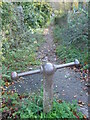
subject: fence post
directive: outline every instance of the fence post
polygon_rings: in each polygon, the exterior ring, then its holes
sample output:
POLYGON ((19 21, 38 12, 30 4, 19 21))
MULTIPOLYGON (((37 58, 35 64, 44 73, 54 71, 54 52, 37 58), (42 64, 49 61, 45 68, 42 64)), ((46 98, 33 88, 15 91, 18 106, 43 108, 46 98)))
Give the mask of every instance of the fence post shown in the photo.
POLYGON ((42 66, 44 78, 43 83, 43 111, 44 113, 48 113, 52 108, 53 104, 53 77, 55 70, 55 69, 54 65, 50 63, 47 63, 42 66))

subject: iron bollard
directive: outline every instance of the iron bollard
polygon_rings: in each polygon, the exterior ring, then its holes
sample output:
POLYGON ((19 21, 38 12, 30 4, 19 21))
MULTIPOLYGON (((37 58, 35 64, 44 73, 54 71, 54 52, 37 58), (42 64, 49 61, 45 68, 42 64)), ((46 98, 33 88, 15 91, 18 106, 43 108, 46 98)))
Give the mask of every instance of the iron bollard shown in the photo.
POLYGON ((43 65, 42 65, 40 69, 26 72, 20 73, 12 72, 11 74, 11 78, 15 80, 19 78, 17 77, 20 77, 30 75, 36 74, 40 73, 44 75, 43 76, 46 78, 43 80, 43 110, 46 114, 47 113, 52 109, 53 103, 53 76, 56 70, 59 69, 66 67, 74 66, 78 66, 79 64, 79 62, 76 58, 75 61, 70 63, 59 65, 55 65, 51 63, 48 62, 43 65))

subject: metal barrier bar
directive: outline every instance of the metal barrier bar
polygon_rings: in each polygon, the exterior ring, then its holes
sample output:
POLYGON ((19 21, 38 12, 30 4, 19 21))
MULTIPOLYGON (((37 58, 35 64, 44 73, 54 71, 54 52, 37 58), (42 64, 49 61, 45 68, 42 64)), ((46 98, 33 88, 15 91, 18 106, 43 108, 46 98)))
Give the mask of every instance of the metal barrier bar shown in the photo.
POLYGON ((11 78, 14 80, 19 79, 17 78, 25 76, 30 75, 37 74, 41 72, 41 70, 39 69, 37 70, 29 71, 21 73, 12 72, 11 74, 11 78))
POLYGON ((78 60, 76 58, 75 61, 70 63, 63 64, 59 65, 55 65, 56 70, 57 69, 60 69, 65 67, 78 66, 80 64, 78 60))
POLYGON ((39 68, 38 70, 28 71, 29 72, 20 73, 19 72, 18 77, 30 75, 36 74, 40 73, 41 70, 39 68))
POLYGON ((54 65, 51 63, 47 62, 46 64, 42 65, 40 69, 31 71, 29 71, 21 73, 12 72, 11 74, 11 78, 15 80, 19 78, 18 77, 30 75, 41 73, 42 73, 45 78, 43 82, 43 110, 46 114, 47 113, 52 109, 53 105, 53 76, 56 70, 59 69, 66 67, 74 66, 78 66, 79 65, 79 61, 76 59, 75 61, 70 63, 59 65, 54 65))

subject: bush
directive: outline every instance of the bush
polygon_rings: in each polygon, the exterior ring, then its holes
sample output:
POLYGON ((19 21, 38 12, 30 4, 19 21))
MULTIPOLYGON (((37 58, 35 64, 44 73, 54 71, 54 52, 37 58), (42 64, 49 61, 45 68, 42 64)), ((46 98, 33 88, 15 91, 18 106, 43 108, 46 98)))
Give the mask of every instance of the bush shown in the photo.
POLYGON ((80 60, 78 61, 80 61, 82 65, 86 65, 88 62, 88 26, 87 28, 88 24, 87 25, 88 18, 88 14, 84 14, 86 13, 82 11, 78 11, 78 13, 69 13, 72 14, 68 16, 70 16, 68 19, 68 27, 60 28, 62 27, 56 26, 55 28, 53 34, 54 32, 54 40, 57 44, 58 43, 56 51, 57 54, 62 61, 67 62, 73 61, 76 58, 80 60))
POLYGON ((17 12, 16 9, 21 6, 23 8, 24 20, 26 26, 27 24, 27 27, 36 28, 45 26, 48 21, 49 19, 50 21, 50 15, 51 17, 52 10, 50 6, 47 2, 24 2, 18 3, 20 2, 16 3, 18 2, 14 3, 16 2, 12 3, 7 3, 3 2, 1 6, 2 10, 1 12, 2 16, 2 25, 6 26, 8 24, 12 21, 14 24, 15 25, 16 23, 14 22, 18 22, 18 21, 15 15, 16 15, 15 13, 17 12))
POLYGON ((29 2, 30 3, 22 3, 22 4, 24 11, 25 19, 24 17, 25 24, 29 27, 30 26, 32 28, 36 28, 45 26, 46 24, 50 19, 52 9, 51 8, 48 3, 40 2, 33 3, 29 2))

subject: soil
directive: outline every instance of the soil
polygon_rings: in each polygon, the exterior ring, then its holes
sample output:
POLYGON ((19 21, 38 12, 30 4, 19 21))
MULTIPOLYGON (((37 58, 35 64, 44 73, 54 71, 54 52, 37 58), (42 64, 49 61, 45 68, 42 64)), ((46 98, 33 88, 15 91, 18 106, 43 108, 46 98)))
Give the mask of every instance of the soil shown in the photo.
MULTIPOLYGON (((85 85, 85 81, 82 80, 80 74, 81 73, 70 68, 62 68, 64 69, 57 70, 54 76, 53 82, 54 84, 54 97, 56 97, 58 99, 64 100, 68 102, 72 102, 72 100, 76 100, 80 102, 80 100, 82 104, 80 104, 79 112, 80 111, 82 111, 88 118, 88 106, 87 108, 88 100, 88 96, 87 87, 85 85)), ((44 34, 43 32, 46 41, 43 44, 40 48, 37 54, 37 59, 40 59, 41 63, 48 61, 54 64, 60 64, 58 58, 55 53, 57 52, 55 50, 56 48, 53 37, 53 26, 49 26, 48 28, 44 30, 44 34)), ((15 89, 19 94, 23 94, 25 92, 29 93, 32 92, 39 91, 42 85, 43 78, 42 74, 35 74, 37 75, 27 76, 22 79, 24 80, 21 80, 8 88, 9 90, 11 89, 15 89)))

